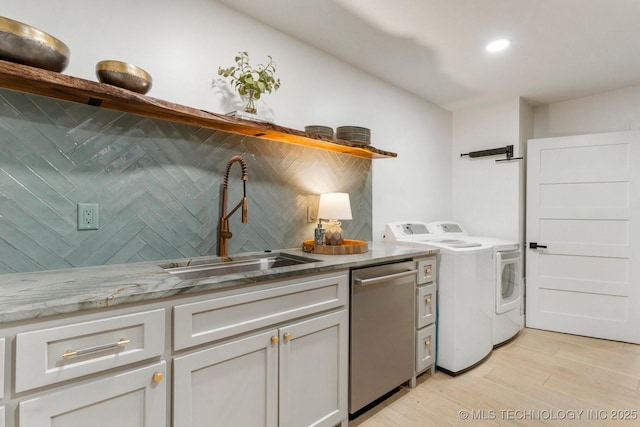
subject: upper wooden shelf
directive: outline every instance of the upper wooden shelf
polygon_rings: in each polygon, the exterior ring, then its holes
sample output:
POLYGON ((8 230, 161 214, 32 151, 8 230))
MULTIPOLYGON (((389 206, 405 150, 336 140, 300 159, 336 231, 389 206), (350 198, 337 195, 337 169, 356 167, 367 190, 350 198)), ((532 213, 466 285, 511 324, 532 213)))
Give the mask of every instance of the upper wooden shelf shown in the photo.
POLYGON ((109 85, 32 67, 0 60, 0 87, 70 101, 176 122, 277 141, 348 154, 371 159, 380 158, 397 157, 396 153, 388 152, 369 146, 360 145, 346 141, 324 137, 316 138, 302 131, 276 125, 271 123, 248 120, 205 111, 161 100, 109 85))

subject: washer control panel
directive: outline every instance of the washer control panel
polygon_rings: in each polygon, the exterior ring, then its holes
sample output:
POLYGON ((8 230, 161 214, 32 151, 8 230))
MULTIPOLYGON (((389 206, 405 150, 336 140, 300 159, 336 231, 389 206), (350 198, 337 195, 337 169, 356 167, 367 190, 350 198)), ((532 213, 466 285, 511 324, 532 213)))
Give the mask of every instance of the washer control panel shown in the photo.
POLYGON ((390 223, 385 226, 385 233, 382 240, 389 241, 406 240, 409 238, 423 237, 432 235, 426 223, 420 222, 393 222, 395 223, 390 223))

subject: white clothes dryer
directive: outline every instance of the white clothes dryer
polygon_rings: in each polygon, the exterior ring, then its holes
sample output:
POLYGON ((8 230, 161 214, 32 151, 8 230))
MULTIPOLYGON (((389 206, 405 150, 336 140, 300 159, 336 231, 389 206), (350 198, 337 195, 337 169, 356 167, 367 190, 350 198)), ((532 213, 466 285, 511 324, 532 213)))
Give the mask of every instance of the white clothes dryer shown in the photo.
POLYGON ((449 221, 428 223, 429 230, 436 235, 453 238, 460 238, 485 244, 492 247, 492 255, 494 267, 492 280, 494 284, 492 292, 495 303, 495 308, 493 324, 493 343, 494 347, 500 346, 516 336, 524 326, 524 284, 522 278, 522 261, 520 246, 517 242, 488 237, 470 236, 461 224, 449 221))
POLYGON ((430 232, 425 222, 390 222, 385 228, 384 240, 414 247, 428 247, 440 249, 437 258, 437 303, 436 364, 437 368, 451 375, 457 375, 470 369, 483 361, 493 349, 493 310, 494 302, 491 290, 493 286, 492 259, 492 249, 488 244, 461 239, 442 238, 430 232))

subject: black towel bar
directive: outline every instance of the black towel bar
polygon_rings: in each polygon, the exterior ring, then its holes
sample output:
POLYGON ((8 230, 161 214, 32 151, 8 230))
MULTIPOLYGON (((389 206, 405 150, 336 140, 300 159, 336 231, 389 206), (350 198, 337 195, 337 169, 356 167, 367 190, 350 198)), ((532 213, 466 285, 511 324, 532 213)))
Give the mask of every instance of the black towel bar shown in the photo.
POLYGON ((505 154, 507 158, 503 159, 496 160, 496 162, 501 161, 507 161, 523 159, 523 157, 513 157, 514 145, 509 145, 504 147, 483 150, 470 152, 468 153, 462 153, 461 157, 467 156, 471 158, 482 157, 505 154))

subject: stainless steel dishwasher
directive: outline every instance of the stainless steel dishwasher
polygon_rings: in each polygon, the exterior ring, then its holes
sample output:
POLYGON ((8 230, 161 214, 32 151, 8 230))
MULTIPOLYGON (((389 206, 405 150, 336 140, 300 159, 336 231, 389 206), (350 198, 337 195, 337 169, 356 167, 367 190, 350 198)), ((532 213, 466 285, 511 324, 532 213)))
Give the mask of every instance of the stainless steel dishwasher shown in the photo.
POLYGON ((414 317, 417 274, 413 260, 358 269, 351 271, 349 390, 349 413, 353 414, 364 407, 412 378, 414 373, 415 346, 414 341, 414 317))

